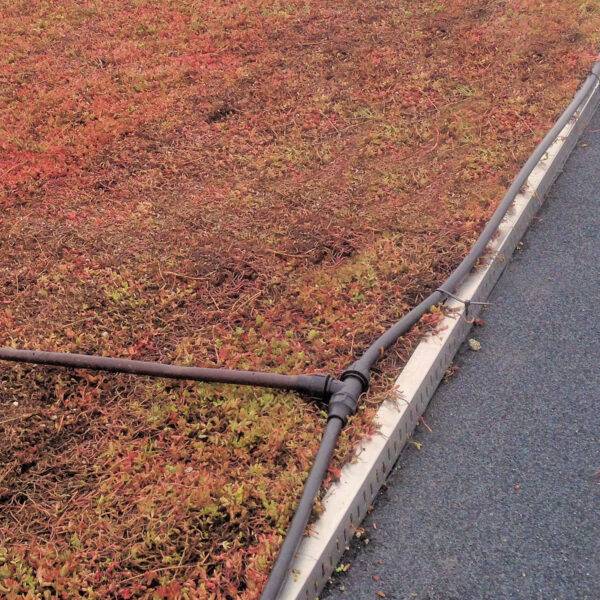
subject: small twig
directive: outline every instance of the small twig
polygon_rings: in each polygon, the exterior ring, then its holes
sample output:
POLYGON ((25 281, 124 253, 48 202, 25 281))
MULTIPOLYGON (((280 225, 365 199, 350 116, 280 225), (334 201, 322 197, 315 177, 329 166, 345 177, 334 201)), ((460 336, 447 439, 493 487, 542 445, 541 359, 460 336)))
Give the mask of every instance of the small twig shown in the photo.
POLYGON ((21 419, 25 419, 30 417, 36 414, 37 413, 32 413, 24 415, 19 415, 11 418, 0 421, 0 426, 4 425, 7 423, 15 421, 21 419))
POLYGON ((433 431, 427 423, 423 415, 422 414, 419 418, 419 422, 431 433, 433 433, 433 431))
POLYGON ((138 574, 122 581, 121 584, 129 582, 149 575, 149 574, 156 573, 169 570, 178 570, 183 568, 187 568, 194 565, 190 565, 186 564, 184 565, 178 564, 180 565, 174 565, 152 569, 143 573, 138 574))
POLYGON ((198 281, 205 281, 209 279, 210 277, 214 272, 215 271, 212 272, 208 275, 204 277, 197 277, 186 275, 184 274, 171 271, 163 271, 164 274, 186 279, 198 281))
POLYGON ((242 301, 241 300, 241 299, 237 301, 231 306, 230 311, 232 312, 237 308, 238 310, 257 299, 262 293, 262 291, 260 291, 249 298, 248 298, 242 301))
POLYGON ((288 253, 274 249, 270 248, 266 248, 265 251, 274 254, 278 256, 282 256, 292 258, 304 258, 310 256, 311 252, 312 251, 303 252, 305 253, 296 254, 288 253))

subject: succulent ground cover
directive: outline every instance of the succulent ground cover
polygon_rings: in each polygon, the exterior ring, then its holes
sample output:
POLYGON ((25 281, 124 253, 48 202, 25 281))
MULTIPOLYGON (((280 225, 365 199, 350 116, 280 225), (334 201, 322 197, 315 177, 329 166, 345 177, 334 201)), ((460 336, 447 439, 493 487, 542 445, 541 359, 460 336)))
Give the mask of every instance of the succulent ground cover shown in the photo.
MULTIPOLYGON (((441 281, 464 255, 519 166, 571 96, 590 65, 600 38, 600 6, 596 0, 393 1, 223 0, 48 1, 0 0, 0 344, 40 349, 92 353, 178 363, 278 371, 338 373, 375 336, 441 281)), ((292 394, 10 365, 0 364, 0 596, 8 598, 258 598, 317 447, 324 419, 318 405, 292 394)), ((369 397, 343 437, 336 464, 349 457, 353 442, 367 433, 376 398, 369 397)), ((437 318, 433 313, 382 365, 377 392, 409 352, 413 340, 437 318)))

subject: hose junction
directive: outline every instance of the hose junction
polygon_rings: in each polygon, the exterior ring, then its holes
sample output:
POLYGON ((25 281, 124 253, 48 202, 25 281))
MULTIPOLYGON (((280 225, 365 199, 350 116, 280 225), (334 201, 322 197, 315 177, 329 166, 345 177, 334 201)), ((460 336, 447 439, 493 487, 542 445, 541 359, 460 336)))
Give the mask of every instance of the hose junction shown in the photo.
POLYGON ((580 107, 600 82, 600 61, 594 64, 591 72, 569 105, 536 148, 516 177, 469 253, 443 284, 385 332, 337 379, 329 375, 287 375, 249 371, 189 367, 88 355, 22 350, 5 347, 0 348, 0 360, 79 369, 85 369, 163 378, 192 380, 201 382, 233 384, 293 390, 328 402, 327 421, 319 449, 308 477, 299 503, 269 578, 261 596, 261 600, 274 600, 278 597, 310 516, 314 502, 325 476, 339 436, 348 419, 357 411, 359 399, 369 388, 371 371, 382 355, 430 309, 449 298, 455 298, 456 288, 471 271, 495 234, 505 215, 535 167, 580 107))

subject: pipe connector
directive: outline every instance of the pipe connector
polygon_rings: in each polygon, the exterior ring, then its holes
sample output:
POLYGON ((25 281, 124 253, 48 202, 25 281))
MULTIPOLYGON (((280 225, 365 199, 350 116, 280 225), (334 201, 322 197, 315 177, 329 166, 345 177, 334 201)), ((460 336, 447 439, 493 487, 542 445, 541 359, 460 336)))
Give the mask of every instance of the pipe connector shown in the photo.
POLYGON ((360 380, 362 384, 362 391, 363 393, 367 391, 369 387, 370 383, 370 369, 361 364, 360 361, 356 361, 345 370, 342 374, 340 378, 343 381, 350 377, 354 377, 360 380))
POLYGON ((331 396, 342 387, 342 382, 329 375, 323 375, 318 374, 314 375, 302 375, 298 376, 298 380, 301 387, 303 389, 310 395, 321 400, 328 401, 331 396))
POLYGON ((369 385, 370 373, 358 363, 354 363, 349 369, 345 370, 341 377, 341 387, 330 397, 328 408, 328 420, 334 418, 340 419, 344 426, 347 422, 349 417, 356 413, 360 396, 368 389, 369 385))

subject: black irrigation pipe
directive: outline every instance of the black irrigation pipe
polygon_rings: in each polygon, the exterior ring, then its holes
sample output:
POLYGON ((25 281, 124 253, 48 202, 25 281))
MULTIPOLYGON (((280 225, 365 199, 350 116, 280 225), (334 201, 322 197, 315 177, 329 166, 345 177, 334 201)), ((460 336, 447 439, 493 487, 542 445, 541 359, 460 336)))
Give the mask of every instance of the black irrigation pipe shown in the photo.
POLYGON ((300 375, 294 376, 259 372, 182 366, 78 354, 44 352, 0 347, 0 360, 55 366, 77 369, 87 369, 175 379, 183 379, 215 383, 224 383, 293 390, 329 400, 327 423, 317 455, 305 484, 301 498, 269 578, 261 596, 261 600, 276 600, 303 534, 341 432, 349 417, 357 411, 359 397, 369 388, 371 370, 385 352, 429 310, 435 305, 451 296, 455 289, 470 272, 495 234, 504 216, 535 167, 600 79, 600 61, 593 66, 592 71, 566 109, 534 151, 513 182, 477 240, 465 258, 442 285, 385 332, 344 372, 339 380, 327 375, 300 375))
POLYGON ((327 398, 340 387, 342 383, 327 375, 288 375, 238 370, 181 366, 152 362, 112 358, 90 355, 48 352, 24 350, 2 347, 0 351, 0 359, 14 362, 29 363, 70 368, 112 372, 171 379, 190 380, 204 382, 233 384, 293 390, 320 398, 327 398))

